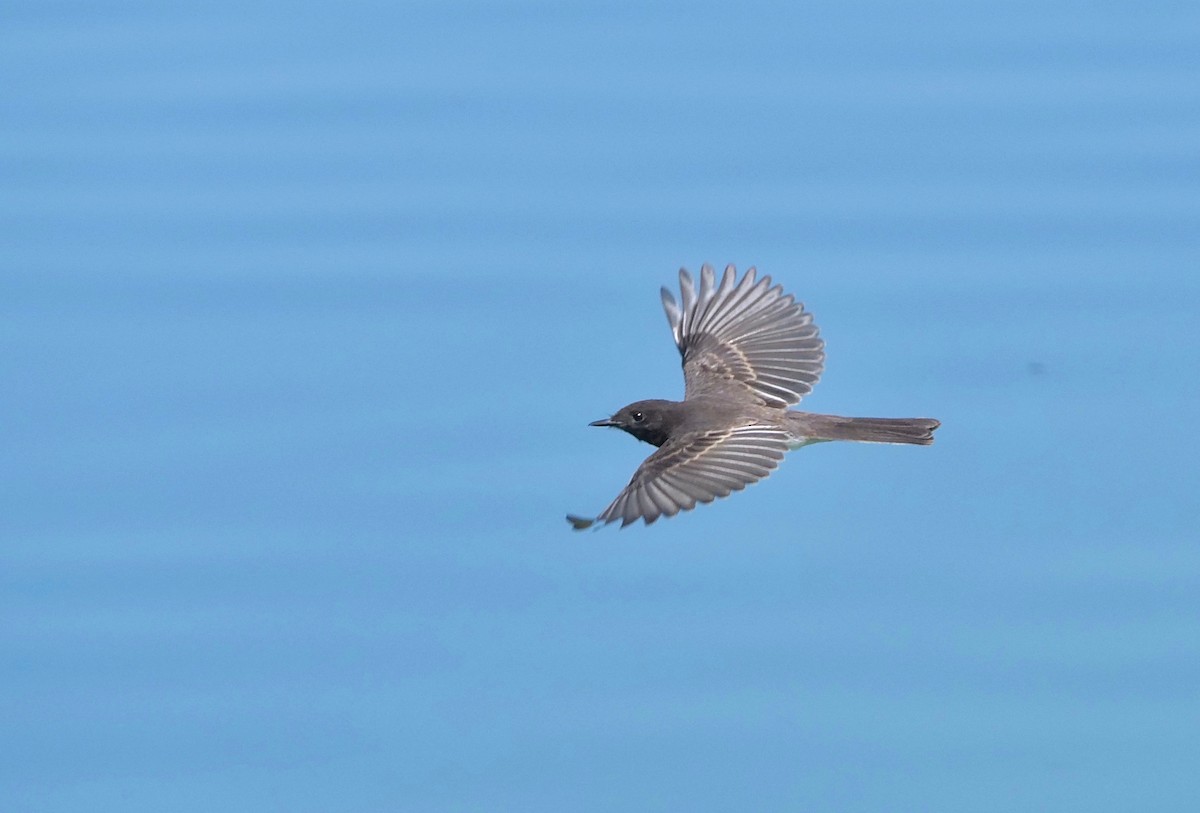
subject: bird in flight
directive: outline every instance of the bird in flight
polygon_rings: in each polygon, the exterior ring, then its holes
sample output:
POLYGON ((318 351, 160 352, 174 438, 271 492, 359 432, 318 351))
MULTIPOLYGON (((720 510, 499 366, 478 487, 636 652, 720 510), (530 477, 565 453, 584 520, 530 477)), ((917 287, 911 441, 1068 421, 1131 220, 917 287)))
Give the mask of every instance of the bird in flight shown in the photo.
POLYGON ((869 418, 832 416, 787 409, 809 393, 824 369, 824 344, 810 314, 767 275, 758 280, 753 266, 738 280, 735 266, 727 266, 718 286, 712 266, 702 266, 698 292, 687 269, 680 269, 681 302, 662 287, 662 301, 681 358, 685 382, 684 401, 647 400, 630 403, 608 418, 592 422, 591 426, 616 427, 659 448, 644 461, 615 500, 597 518, 566 516, 576 530, 620 521, 622 528, 641 519, 647 524, 731 494, 769 475, 788 451, 817 442, 837 440, 901 444, 930 445, 940 421, 927 418, 869 418))

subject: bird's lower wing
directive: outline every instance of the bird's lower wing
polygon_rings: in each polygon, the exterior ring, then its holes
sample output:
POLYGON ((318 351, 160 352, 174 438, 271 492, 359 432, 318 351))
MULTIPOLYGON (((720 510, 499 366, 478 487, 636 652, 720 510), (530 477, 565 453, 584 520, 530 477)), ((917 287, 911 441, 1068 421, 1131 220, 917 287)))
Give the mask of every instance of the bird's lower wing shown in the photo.
POLYGON ((620 520, 622 527, 642 519, 648 526, 662 516, 670 516, 737 491, 769 474, 779 463, 788 447, 788 434, 783 430, 768 426, 750 425, 731 429, 700 432, 670 440, 645 460, 626 487, 598 517, 592 519, 568 514, 567 518, 576 531, 620 520))

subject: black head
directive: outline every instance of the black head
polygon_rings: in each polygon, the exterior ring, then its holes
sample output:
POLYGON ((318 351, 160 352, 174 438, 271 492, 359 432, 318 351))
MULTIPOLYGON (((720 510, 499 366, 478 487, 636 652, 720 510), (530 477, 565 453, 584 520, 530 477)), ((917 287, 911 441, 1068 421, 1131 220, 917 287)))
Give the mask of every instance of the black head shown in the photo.
POLYGON ((592 422, 590 426, 607 426, 619 428, 639 439, 659 447, 668 440, 672 428, 677 422, 675 408, 679 405, 675 402, 660 400, 647 400, 633 403, 621 409, 610 418, 592 422))

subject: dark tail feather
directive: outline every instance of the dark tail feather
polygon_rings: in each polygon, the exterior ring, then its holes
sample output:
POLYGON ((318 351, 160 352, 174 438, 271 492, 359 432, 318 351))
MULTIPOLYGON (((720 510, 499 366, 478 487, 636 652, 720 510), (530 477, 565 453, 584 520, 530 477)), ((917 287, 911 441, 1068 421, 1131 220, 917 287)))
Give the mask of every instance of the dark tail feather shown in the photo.
POLYGON ((844 440, 866 442, 929 445, 933 443, 933 433, 940 425, 939 421, 926 418, 874 418, 844 417, 792 411, 789 415, 793 431, 800 435, 818 440, 844 440))

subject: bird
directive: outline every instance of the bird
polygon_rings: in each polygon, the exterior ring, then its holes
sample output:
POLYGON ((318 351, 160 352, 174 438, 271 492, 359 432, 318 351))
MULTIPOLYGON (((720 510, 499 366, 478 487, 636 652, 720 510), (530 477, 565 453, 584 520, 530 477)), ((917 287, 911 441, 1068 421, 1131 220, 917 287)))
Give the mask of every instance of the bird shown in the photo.
POLYGON ((871 418, 828 415, 789 409, 813 390, 825 367, 824 343, 810 313, 767 274, 759 278, 753 266, 738 280, 736 267, 727 266, 718 285, 712 265, 701 267, 698 292, 687 269, 679 270, 680 302, 663 286, 661 299, 681 360, 685 384, 684 401, 654 399, 631 402, 609 417, 591 422, 589 426, 617 428, 658 448, 637 468, 629 483, 603 512, 593 518, 567 514, 567 520, 576 531, 620 521, 622 528, 641 520, 647 525, 728 495, 771 474, 788 452, 818 442, 840 440, 896 444, 930 445, 940 421, 929 418, 871 418))

